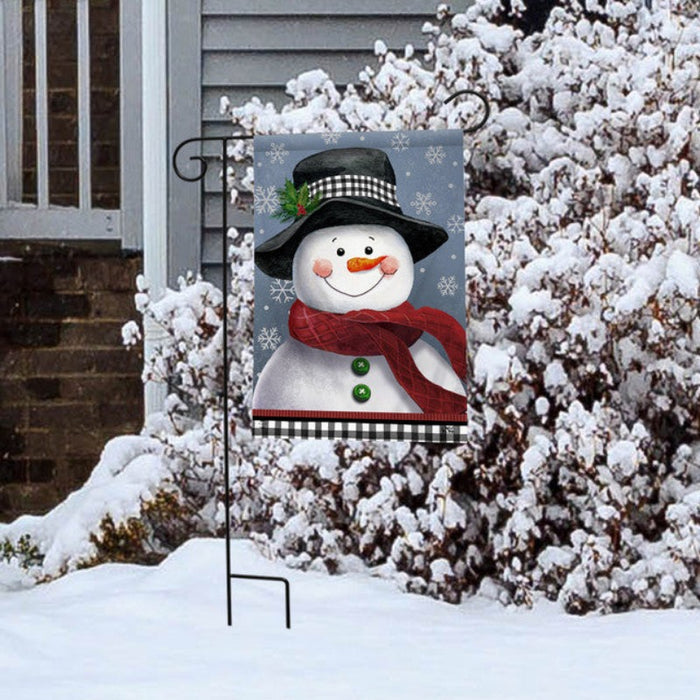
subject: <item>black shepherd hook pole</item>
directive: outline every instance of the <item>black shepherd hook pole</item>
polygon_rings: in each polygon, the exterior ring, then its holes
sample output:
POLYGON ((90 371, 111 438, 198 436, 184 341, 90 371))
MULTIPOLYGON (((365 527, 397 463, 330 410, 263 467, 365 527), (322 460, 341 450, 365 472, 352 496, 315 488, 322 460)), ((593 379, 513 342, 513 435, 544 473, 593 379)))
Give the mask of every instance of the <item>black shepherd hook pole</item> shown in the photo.
POLYGON ((228 198, 227 186, 228 162, 228 145, 230 141, 249 140, 254 136, 245 134, 226 137, 197 137, 188 139, 180 143, 173 153, 172 164, 178 177, 189 182, 203 181, 208 167, 205 157, 200 155, 191 156, 190 160, 200 161, 200 172, 194 176, 187 176, 179 168, 177 162, 178 155, 182 148, 191 143, 216 142, 220 143, 223 168, 221 183, 222 227, 222 246, 223 280, 222 284, 223 298, 223 318, 222 322, 223 342, 223 443, 226 555, 227 625, 232 626, 232 608, 231 579, 238 579, 274 581, 283 582, 285 589, 286 628, 291 628, 290 587, 288 579, 281 577, 235 574, 231 570, 230 476, 229 455, 229 428, 228 391, 229 373, 228 350, 228 305, 227 301, 229 288, 228 277, 228 214, 227 210, 228 198))

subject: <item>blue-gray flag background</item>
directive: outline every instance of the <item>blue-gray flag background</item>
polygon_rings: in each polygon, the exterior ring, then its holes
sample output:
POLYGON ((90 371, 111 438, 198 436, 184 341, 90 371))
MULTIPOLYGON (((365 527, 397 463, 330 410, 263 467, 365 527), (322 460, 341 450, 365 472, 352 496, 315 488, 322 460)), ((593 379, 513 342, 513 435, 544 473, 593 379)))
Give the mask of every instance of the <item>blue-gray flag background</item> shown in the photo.
MULTIPOLYGON (((277 192, 292 175, 293 167, 301 160, 317 152, 335 148, 363 147, 381 149, 387 154, 395 171, 399 204, 404 213, 442 226, 448 233, 448 241, 432 254, 415 264, 415 282, 409 301, 416 307, 427 306, 443 310, 462 323, 466 323, 464 283, 464 194, 463 133, 458 130, 437 131, 351 132, 266 136, 255 136, 254 143, 255 179, 254 198, 254 217, 255 244, 260 245, 288 226, 272 216, 278 208, 279 201, 277 192)), ((276 348, 288 338, 288 311, 295 297, 292 281, 271 278, 255 267, 255 339, 254 358, 256 379, 276 348)), ((422 336, 444 355, 441 346, 427 333, 422 336)))

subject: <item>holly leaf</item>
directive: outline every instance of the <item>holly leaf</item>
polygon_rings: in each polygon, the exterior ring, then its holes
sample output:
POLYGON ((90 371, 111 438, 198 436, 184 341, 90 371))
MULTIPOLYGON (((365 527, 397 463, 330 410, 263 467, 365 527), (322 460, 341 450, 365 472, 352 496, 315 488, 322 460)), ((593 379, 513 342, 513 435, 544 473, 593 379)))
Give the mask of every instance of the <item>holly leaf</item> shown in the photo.
POLYGON ((282 221, 293 221, 302 217, 317 208, 321 200, 321 196, 318 192, 312 199, 310 196, 309 188, 307 183, 303 183, 299 189, 294 186, 293 182, 287 179, 284 186, 277 190, 280 204, 278 209, 272 216, 282 221))

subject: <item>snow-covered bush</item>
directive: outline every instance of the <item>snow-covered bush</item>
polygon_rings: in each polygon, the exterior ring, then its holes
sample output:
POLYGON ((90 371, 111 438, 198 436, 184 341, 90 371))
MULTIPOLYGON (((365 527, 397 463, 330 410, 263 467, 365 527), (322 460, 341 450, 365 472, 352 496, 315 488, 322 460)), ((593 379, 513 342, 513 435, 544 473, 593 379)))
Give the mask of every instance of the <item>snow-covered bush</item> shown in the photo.
MULTIPOLYGON (((490 96, 494 114, 485 128, 466 141, 466 276, 473 369, 470 402, 473 429, 469 442, 454 449, 406 446, 399 460, 382 446, 357 443, 315 449, 296 445, 285 458, 254 466, 259 496, 274 524, 258 535, 272 553, 296 564, 342 568, 343 554, 353 554, 411 589, 457 600, 462 591, 496 590, 501 600, 527 604, 539 593, 559 599, 570 612, 697 604, 700 551, 700 460, 699 173, 700 23, 697 5, 655 2, 651 10, 637 2, 566 3, 552 11, 544 31, 525 37, 508 23, 498 2, 488 1, 455 16, 441 6, 436 24, 423 27, 432 36, 425 62, 413 57, 411 46, 399 57, 377 42, 378 67, 366 69, 342 96, 320 70, 302 75, 287 85, 292 101, 280 110, 256 100, 229 110, 237 131, 263 133, 456 127, 474 118, 479 103, 443 103, 457 89, 479 89, 490 96)), ((243 164, 250 161, 249 147, 241 142, 232 152, 243 164)))
MULTIPOLYGON (((252 237, 232 231, 231 346, 231 519, 234 531, 252 536, 265 551, 293 566, 339 572, 362 567, 396 580, 402 588, 454 601, 477 591, 506 603, 529 604, 540 595, 559 600, 568 612, 698 605, 700 554, 700 108, 700 9, 691 2, 605 2, 567 3, 553 10, 543 31, 526 36, 513 27, 498 0, 481 0, 461 15, 440 7, 436 22, 422 28, 431 38, 426 58, 417 58, 411 46, 399 57, 377 41, 377 62, 342 94, 321 70, 303 74, 288 83, 291 101, 280 110, 255 98, 239 108, 222 99, 237 132, 265 134, 323 131, 457 128, 477 118, 478 102, 443 102, 456 90, 477 88, 489 96, 493 116, 479 133, 465 139, 467 307, 472 373, 469 390, 470 433, 459 446, 250 439, 253 281, 252 237)), ((171 390, 164 413, 145 429, 161 445, 167 469, 157 489, 140 494, 141 506, 95 528, 86 558, 105 558, 130 524, 142 551, 160 551, 194 532, 221 532, 224 516, 221 471, 221 293, 193 278, 157 301, 142 287, 136 299, 142 312, 163 327, 167 336, 144 374, 168 382, 171 390), (148 504, 163 500, 163 515, 148 516, 148 504)), ((230 180, 239 204, 254 187, 250 144, 240 141, 230 151, 245 175, 242 184, 230 180)), ((129 324, 124 339, 136 339, 137 329, 129 324)))

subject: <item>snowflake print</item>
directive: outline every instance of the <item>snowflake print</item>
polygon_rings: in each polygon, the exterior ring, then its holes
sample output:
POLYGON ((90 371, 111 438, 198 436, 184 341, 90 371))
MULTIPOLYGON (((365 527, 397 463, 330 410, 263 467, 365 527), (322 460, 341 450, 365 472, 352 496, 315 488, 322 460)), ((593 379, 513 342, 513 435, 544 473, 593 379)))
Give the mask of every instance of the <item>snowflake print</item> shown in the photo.
POLYGON ((275 350, 282 340, 280 335, 276 326, 274 327, 263 327, 260 332, 257 339, 260 346, 263 350, 275 350))
POLYGON ((410 140, 407 135, 402 133, 397 133, 392 139, 391 143, 391 147, 397 152, 401 152, 408 149, 410 144, 410 140))
POLYGON ((464 223, 462 218, 456 215, 450 217, 447 223, 447 229, 451 234, 456 235, 461 234, 464 230, 464 223))
POLYGON ((452 275, 448 277, 442 276, 437 284, 437 288, 442 296, 454 296, 457 290, 457 284, 456 277, 452 275))
POLYGON ((288 280, 276 279, 270 286, 270 294, 273 299, 274 300, 279 303, 286 303, 290 301, 294 298, 293 283, 288 280))
POLYGON ((256 213, 269 214, 273 214, 279 205, 279 199, 275 186, 262 187, 264 186, 256 186, 254 192, 254 207, 256 213))
POLYGON ((410 204, 415 210, 417 215, 424 214, 429 216, 432 211, 432 207, 436 205, 436 201, 432 199, 432 193, 428 192, 429 193, 416 192, 415 199, 410 204))
POLYGON ((326 145, 337 144, 340 137, 340 133, 325 133, 321 135, 323 141, 326 145))
POLYGON ((437 165, 441 164, 446 156, 446 152, 444 150, 442 146, 429 146, 425 152, 425 157, 431 165, 437 165))
POLYGON ((265 152, 265 155, 269 158, 271 163, 275 163, 284 164, 285 159, 289 155, 289 151, 285 149, 285 143, 274 143, 274 142, 270 144, 270 150, 265 152))

